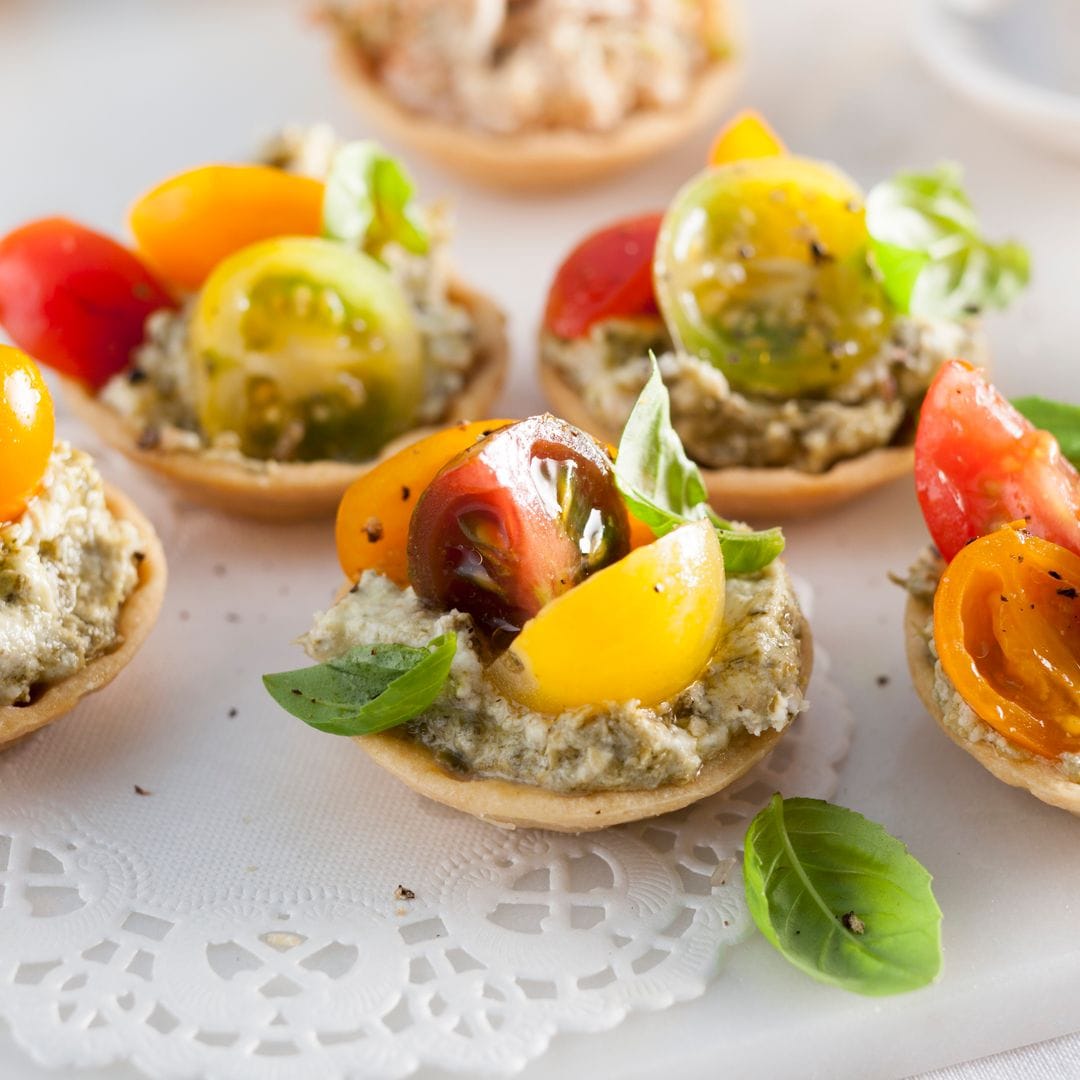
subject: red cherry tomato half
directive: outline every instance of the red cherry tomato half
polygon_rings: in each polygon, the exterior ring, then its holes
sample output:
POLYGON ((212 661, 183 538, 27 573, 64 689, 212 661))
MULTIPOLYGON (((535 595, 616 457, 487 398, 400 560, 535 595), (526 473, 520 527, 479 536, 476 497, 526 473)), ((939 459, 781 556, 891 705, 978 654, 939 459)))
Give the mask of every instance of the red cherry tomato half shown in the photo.
POLYGON ((917 494, 930 534, 943 557, 949 561, 970 541, 1014 520, 1026 519, 1030 533, 1080 554, 1080 475, 1062 454, 1052 434, 1035 428, 985 379, 983 373, 964 361, 954 360, 942 366, 923 401, 915 444, 915 477, 917 494))
POLYGON ((625 507, 614 484, 611 462, 599 444, 579 430, 549 415, 534 417, 497 430, 450 461, 422 493, 411 518, 408 542, 409 578, 419 596, 442 607, 467 611, 502 645, 547 603, 591 574, 629 553, 629 525, 625 507))
POLYGON ((174 301, 135 255, 109 238, 64 218, 48 218, 26 224, 0 239, 0 323, 17 345, 42 363, 97 388, 129 363, 131 352, 143 339, 145 318, 156 309, 174 306, 174 301))
POLYGON ((582 336, 596 323, 606 318, 657 313, 658 309, 653 288, 652 265, 662 214, 651 213, 618 222, 594 233, 578 244, 560 266, 550 289, 544 319, 545 328, 559 337, 570 339, 582 336))

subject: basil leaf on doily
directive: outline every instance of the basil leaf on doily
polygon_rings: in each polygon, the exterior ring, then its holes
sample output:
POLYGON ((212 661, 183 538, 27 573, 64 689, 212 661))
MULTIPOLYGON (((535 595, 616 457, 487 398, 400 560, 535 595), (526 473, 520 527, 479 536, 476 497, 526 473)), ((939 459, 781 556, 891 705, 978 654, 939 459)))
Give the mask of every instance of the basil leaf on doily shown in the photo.
POLYGON ((887 995, 924 987, 938 975, 941 966, 940 911, 932 892, 930 875, 896 838, 858 813, 820 800, 775 796, 750 824, 744 844, 744 873, 746 896, 751 915, 764 936, 792 963, 816 979, 865 995, 887 995))

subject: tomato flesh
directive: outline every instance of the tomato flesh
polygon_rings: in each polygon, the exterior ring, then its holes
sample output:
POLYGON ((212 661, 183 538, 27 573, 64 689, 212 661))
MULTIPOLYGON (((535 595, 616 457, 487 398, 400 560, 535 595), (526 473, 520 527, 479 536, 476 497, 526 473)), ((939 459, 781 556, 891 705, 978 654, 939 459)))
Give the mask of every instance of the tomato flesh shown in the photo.
POLYGON ((1080 557, 1055 544, 1006 525, 964 546, 949 564, 936 590, 934 605, 935 642, 942 667, 959 694, 984 722, 1011 742, 1041 756, 1051 757, 1080 751, 1080 557))
POLYGON ((937 374, 922 404, 915 444, 915 478, 917 495, 932 539, 945 560, 951 560, 968 542, 1014 520, 1024 519, 1030 532, 1080 555, 1080 473, 1066 460, 1052 435, 1034 427, 972 365, 956 359, 945 364, 937 374))
POLYGON ((556 336, 571 339, 582 337, 598 322, 609 318, 656 314, 657 308, 652 279, 652 262, 662 215, 651 213, 617 222, 592 234, 576 246, 559 267, 549 292, 544 319, 545 328, 556 336))
POLYGON ((773 397, 812 396, 847 381, 858 368, 878 354, 889 335, 892 311, 868 261, 868 237, 860 192, 851 180, 828 165, 794 156, 773 156, 740 161, 707 170, 682 188, 665 217, 657 243, 654 267, 656 292, 666 324, 681 347, 717 367, 737 390, 773 397))
POLYGON ((36 365, 26 354, 14 348, 0 345, 0 523, 12 521, 22 514, 29 500, 40 487, 53 449, 54 415, 51 397, 36 365))
POLYGON ((175 306, 172 298, 134 254, 109 238, 65 218, 47 218, 21 226, 0 240, 0 322, 15 343, 42 363, 97 389, 129 364, 132 351, 143 341, 145 319, 156 309, 175 306))
POLYGON ((362 253, 331 241, 316 238, 286 237, 253 245, 226 259, 207 280, 194 312, 191 330, 191 359, 200 425, 210 438, 229 431, 239 434, 243 453, 258 459, 363 461, 373 457, 387 441, 413 426, 423 392, 423 348, 408 299, 384 267, 362 253))
POLYGON ((502 646, 548 602, 629 551, 629 526, 625 507, 616 489, 610 459, 594 440, 566 423, 547 415, 524 420, 492 433, 446 465, 419 498, 410 523, 408 546, 409 577, 418 595, 442 607, 466 611, 502 646))

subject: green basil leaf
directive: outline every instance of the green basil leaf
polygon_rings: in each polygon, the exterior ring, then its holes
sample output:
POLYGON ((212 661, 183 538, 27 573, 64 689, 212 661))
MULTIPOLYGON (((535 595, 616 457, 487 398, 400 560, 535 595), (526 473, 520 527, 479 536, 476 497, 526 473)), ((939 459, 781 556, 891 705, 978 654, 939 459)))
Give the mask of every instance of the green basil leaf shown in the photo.
POLYGON ((680 525, 708 518, 717 529, 727 573, 739 574, 756 572, 774 560, 784 550, 784 537, 779 528, 758 532, 734 529, 731 523, 717 516, 708 505, 707 491, 698 466, 688 457, 670 418, 670 399, 655 357, 650 353, 652 371, 625 425, 619 445, 614 470, 616 483, 631 513, 650 527, 656 536, 662 536, 680 525))
POLYGON ((423 648, 392 644, 358 646, 340 658, 311 667, 263 676, 264 685, 274 699, 288 712, 321 731, 348 736, 373 734, 401 724, 419 715, 436 700, 448 676, 456 648, 456 635, 451 632, 434 638, 423 648))
POLYGON ((744 843, 744 877, 748 907, 758 928, 786 959, 816 979, 862 994, 878 996, 914 990, 931 983, 941 968, 940 910, 931 890, 931 877, 899 840, 858 813, 820 800, 801 798, 783 799, 777 794, 751 823, 744 843))
POLYGON ((1057 402, 1035 396, 1013 399, 1013 406, 1036 427, 1050 432, 1056 439, 1065 457, 1075 465, 1080 467, 1080 407, 1057 402))
POLYGON ((927 174, 903 173, 889 181, 876 185, 869 193, 866 205, 866 222, 874 258, 889 299, 900 311, 930 318, 959 319, 988 307, 1005 308, 1030 280, 1030 261, 1026 249, 1014 242, 991 244, 982 237, 980 224, 962 185, 960 168, 946 164, 927 174))
POLYGON ((403 166, 374 142, 361 141, 345 144, 334 155, 326 182, 323 206, 323 230, 326 237, 358 245, 371 255, 378 255, 386 244, 393 242, 414 253, 423 254, 428 250, 429 242, 426 231, 412 204, 414 186, 403 166))

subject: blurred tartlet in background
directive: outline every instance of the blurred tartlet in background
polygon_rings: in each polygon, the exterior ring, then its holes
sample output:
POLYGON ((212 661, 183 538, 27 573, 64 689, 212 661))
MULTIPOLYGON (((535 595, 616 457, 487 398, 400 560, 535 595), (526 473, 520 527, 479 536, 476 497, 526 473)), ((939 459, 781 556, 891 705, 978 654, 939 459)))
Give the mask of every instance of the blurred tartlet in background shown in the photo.
POLYGON ((619 171, 669 148, 706 124, 729 100, 740 75, 738 26, 724 0, 338 0, 322 8, 321 16, 334 35, 336 67, 360 110, 389 134, 474 179, 502 188, 541 189, 571 186, 619 171))

